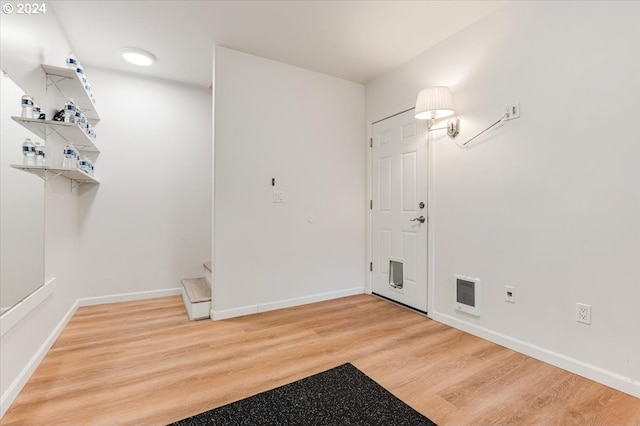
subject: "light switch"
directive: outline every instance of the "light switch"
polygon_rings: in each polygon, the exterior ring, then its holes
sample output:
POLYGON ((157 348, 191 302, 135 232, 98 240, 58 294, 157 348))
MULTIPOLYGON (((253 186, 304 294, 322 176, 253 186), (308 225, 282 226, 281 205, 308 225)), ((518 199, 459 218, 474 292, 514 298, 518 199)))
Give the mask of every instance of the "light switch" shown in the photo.
POLYGON ((285 201, 285 192, 280 190, 274 190, 273 195, 273 202, 276 203, 284 203, 285 201))

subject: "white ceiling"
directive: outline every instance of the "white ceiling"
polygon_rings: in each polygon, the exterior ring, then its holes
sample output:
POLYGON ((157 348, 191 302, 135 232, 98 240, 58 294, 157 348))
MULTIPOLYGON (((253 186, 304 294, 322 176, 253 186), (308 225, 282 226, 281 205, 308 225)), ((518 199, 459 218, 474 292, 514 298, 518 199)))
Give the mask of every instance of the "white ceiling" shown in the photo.
POLYGON ((351 1, 325 0, 307 1, 299 0, 277 1, 264 0, 244 1, 178 1, 163 0, 101 1, 75 0, 50 2, 70 40, 76 55, 84 64, 131 72, 209 87, 212 79, 212 46, 218 45, 312 70, 355 82, 364 83, 392 69, 504 5, 507 1, 398 1, 365 0, 351 1), (157 58, 157 63, 150 67, 142 68, 125 63, 118 51, 124 47, 136 47, 151 51, 157 58))

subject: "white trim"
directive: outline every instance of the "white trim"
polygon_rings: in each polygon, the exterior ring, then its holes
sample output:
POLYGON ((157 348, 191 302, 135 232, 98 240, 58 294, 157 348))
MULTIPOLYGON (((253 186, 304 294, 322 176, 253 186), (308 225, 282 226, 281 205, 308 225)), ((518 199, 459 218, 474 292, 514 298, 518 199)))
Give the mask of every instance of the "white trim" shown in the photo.
POLYGON ((436 312, 432 312, 430 316, 434 320, 471 334, 547 363, 631 395, 640 398, 640 381, 604 369, 541 347, 491 330, 486 328, 477 326, 449 315, 436 312))
POLYGON ((249 305, 245 306, 217 311, 212 308, 210 318, 214 321, 249 315, 258 313, 258 305, 249 305))
MULTIPOLYGON (((212 49, 212 73, 211 96, 211 108, 212 120, 211 137, 212 141, 211 158, 212 171, 211 172, 211 226, 210 230, 211 234, 210 240, 211 246, 211 257, 212 265, 218 265, 218 259, 216 253, 216 211, 215 207, 216 191, 215 179, 216 171, 216 108, 216 61, 218 46, 214 45, 212 49)), ((211 320, 220 319, 214 317, 214 301, 212 296, 216 294, 215 285, 215 279, 218 269, 214 267, 211 273, 211 277, 210 281, 212 298, 211 303, 211 310, 209 316, 211 320)))
POLYGON ((78 301, 76 301, 67 312, 49 336, 32 357, 24 368, 7 389, 0 397, 0 418, 2 418, 20 392, 46 355, 66 326, 79 306, 78 301))
POLYGON ((365 287, 356 287, 348 289, 322 293, 294 298, 245 306, 217 311, 211 309, 211 319, 215 321, 253 314, 302 305, 340 298, 365 293, 365 287))
POLYGON ((372 215, 373 211, 370 203, 373 201, 373 147, 370 145, 373 137, 372 126, 373 124, 370 119, 366 124, 367 125, 366 150, 366 156, 367 160, 366 169, 367 176, 366 183, 367 186, 366 191, 367 195, 366 206, 366 222, 365 245, 365 252, 366 256, 365 269, 366 273, 365 292, 367 294, 372 294, 373 271, 371 269, 371 265, 373 261, 372 244, 372 215))
POLYGON ((433 213, 433 207, 435 204, 434 196, 435 192, 435 161, 434 144, 432 138, 430 137, 431 133, 427 131, 427 172, 428 176, 427 183, 427 209, 426 211, 428 220, 427 223, 427 310, 427 316, 430 317, 429 313, 435 309, 435 254, 436 250, 435 241, 435 224, 437 220, 433 213))
POLYGON ((2 336, 25 317, 42 302, 52 294, 55 287, 55 278, 52 278, 42 286, 37 289, 25 298, 9 309, 0 316, 0 336, 2 336))
POLYGON ((345 297, 365 293, 365 287, 357 287, 348 289, 315 294, 313 295, 300 297, 265 303, 257 304, 258 312, 264 312, 302 305, 345 297))
POLYGON ((148 299, 178 295, 180 295, 181 290, 178 287, 176 288, 129 293, 124 293, 104 296, 81 298, 77 300, 78 306, 90 306, 113 303, 148 299))

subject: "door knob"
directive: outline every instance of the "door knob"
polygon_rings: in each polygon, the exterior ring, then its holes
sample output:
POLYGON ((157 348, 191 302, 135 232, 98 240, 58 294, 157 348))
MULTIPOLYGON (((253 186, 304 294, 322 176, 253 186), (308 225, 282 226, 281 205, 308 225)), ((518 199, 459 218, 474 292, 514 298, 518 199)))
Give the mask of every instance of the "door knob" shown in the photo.
POLYGON ((421 223, 424 223, 426 219, 425 218, 424 216, 420 216, 420 217, 409 220, 412 221, 417 221, 421 223))

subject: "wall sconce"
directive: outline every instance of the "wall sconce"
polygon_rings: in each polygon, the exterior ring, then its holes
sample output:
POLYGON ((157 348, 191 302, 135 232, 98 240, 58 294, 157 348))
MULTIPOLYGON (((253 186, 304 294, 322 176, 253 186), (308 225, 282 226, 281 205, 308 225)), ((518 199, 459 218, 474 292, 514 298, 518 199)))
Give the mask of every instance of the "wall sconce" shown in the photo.
POLYGON ((428 125, 428 131, 441 130, 446 129, 449 136, 454 138, 459 132, 459 119, 455 118, 449 120, 446 127, 433 128, 433 120, 448 117, 454 114, 455 110, 452 95, 448 87, 439 86, 424 89, 419 93, 416 101, 415 114, 416 119, 424 119, 429 120, 428 125))
MULTIPOLYGON (((449 120, 446 127, 432 128, 434 119, 444 118, 455 114, 455 110, 452 95, 448 87, 441 86, 433 87, 427 88, 419 92, 416 102, 415 113, 415 118, 429 120, 427 125, 428 131, 441 130, 446 129, 449 136, 453 138, 459 134, 460 126, 459 118, 454 118, 449 120)), ((512 119, 519 118, 519 103, 507 106, 502 116, 496 121, 461 145, 456 142, 458 146, 463 147, 478 137, 496 126, 512 119)))

